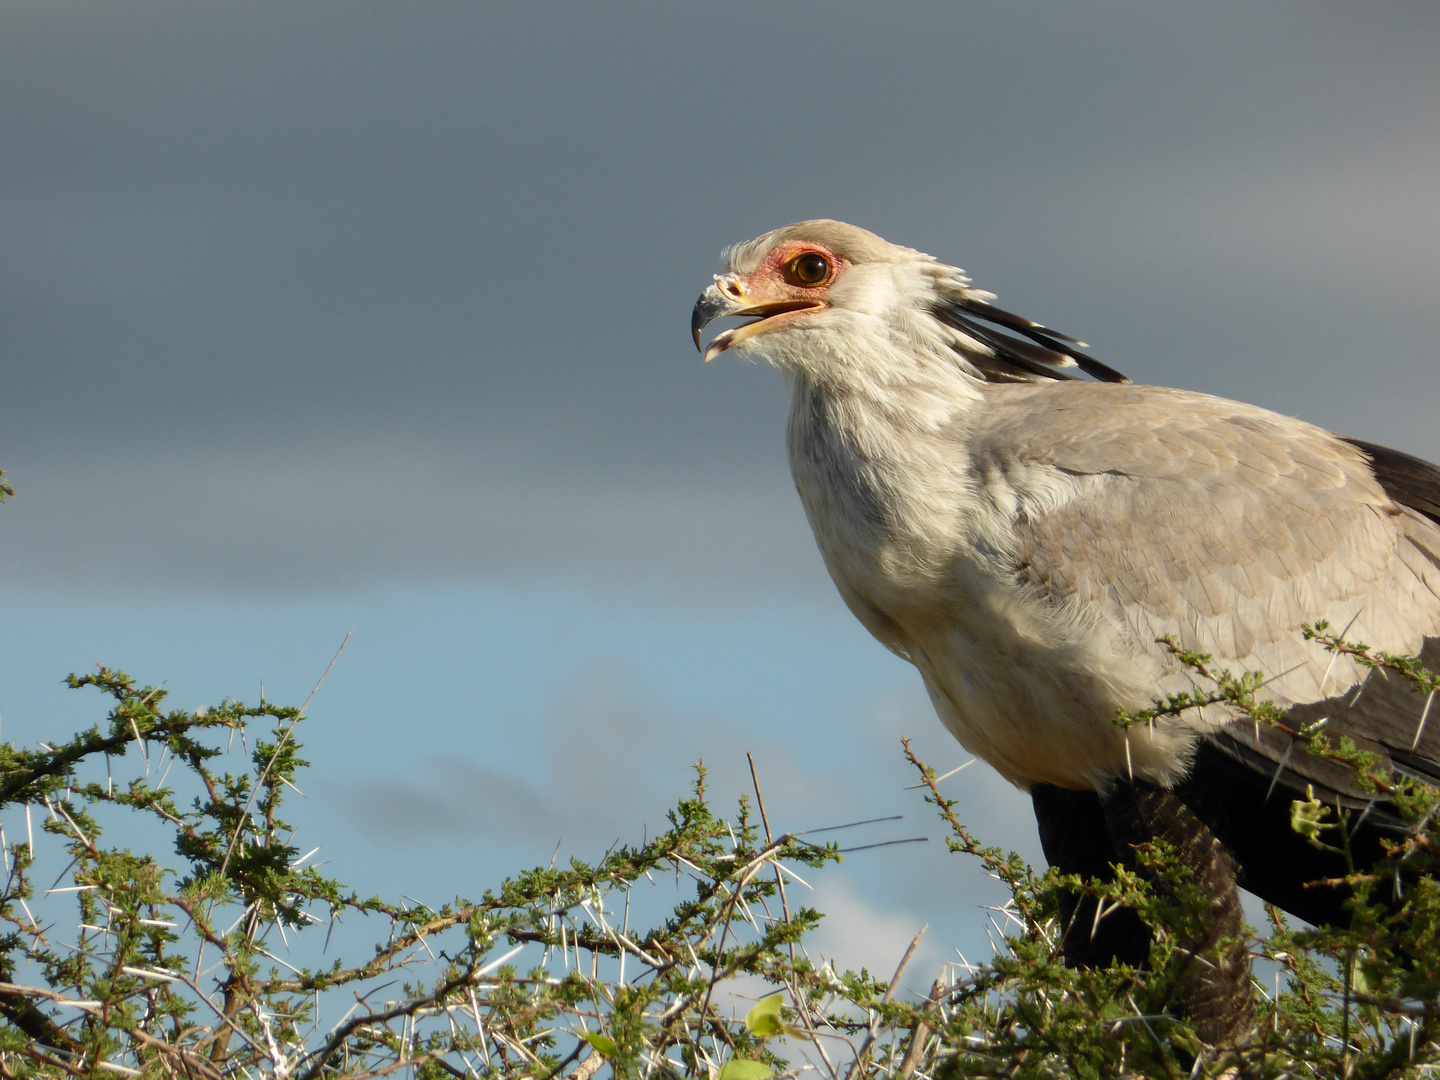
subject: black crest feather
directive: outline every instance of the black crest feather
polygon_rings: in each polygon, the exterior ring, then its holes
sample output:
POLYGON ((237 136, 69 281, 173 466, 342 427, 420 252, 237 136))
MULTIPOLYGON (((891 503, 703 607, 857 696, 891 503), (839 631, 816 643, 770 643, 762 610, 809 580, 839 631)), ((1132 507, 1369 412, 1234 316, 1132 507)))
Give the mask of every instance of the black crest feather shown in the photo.
POLYGON ((945 324, 988 346, 994 353, 993 357, 969 357, 992 381, 1032 381, 1037 378, 1061 380, 1076 377, 1065 369, 1074 368, 1099 381, 1128 384, 1129 378, 1080 350, 1080 341, 977 299, 963 299, 936 306, 933 313, 945 324), (1021 336, 1004 333, 997 326, 1021 336))

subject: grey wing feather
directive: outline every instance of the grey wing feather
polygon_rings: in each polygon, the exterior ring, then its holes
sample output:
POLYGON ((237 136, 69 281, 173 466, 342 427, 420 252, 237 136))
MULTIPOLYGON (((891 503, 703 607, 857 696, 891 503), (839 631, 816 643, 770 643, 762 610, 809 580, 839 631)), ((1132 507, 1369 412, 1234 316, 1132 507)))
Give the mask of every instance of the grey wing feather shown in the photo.
POLYGON ((1371 462, 1377 479, 1386 491, 1395 501, 1414 509, 1440 524, 1440 467, 1402 452, 1357 439, 1347 437, 1343 440, 1361 450, 1371 462))
MULTIPOLYGON (((1301 638, 1301 624, 1324 619, 1347 638, 1440 667, 1440 526, 1430 512, 1440 500, 1440 471, 1418 459, 1341 439, 1307 424, 1235 402, 1160 388, 1078 383, 987 386, 990 407, 968 437, 980 475, 1050 467, 1074 478, 1071 498, 1022 505, 1017 522, 1017 575, 1054 602, 1097 609, 1139 647, 1159 651, 1155 638, 1173 634, 1184 647, 1213 654, 1217 664, 1236 671, 1264 671, 1270 678, 1265 694, 1291 707, 1297 724, 1325 718, 1331 735, 1347 735, 1402 768, 1425 775, 1440 774, 1440 714, 1423 722, 1429 703, 1400 680, 1360 668, 1301 638)), ((1218 739, 1230 752, 1258 768, 1282 762, 1289 786, 1313 782, 1332 794, 1351 790, 1347 771, 1298 751, 1287 755, 1288 740, 1277 732, 1255 733, 1248 724, 1227 729, 1218 739)))

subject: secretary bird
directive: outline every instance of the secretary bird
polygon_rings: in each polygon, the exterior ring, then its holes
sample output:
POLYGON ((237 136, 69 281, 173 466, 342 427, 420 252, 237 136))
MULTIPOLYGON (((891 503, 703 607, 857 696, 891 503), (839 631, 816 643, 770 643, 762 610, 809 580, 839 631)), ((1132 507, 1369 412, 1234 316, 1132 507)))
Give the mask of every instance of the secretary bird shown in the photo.
MULTIPOLYGON (((1343 860, 1312 845, 1290 826, 1290 802, 1308 790, 1351 815, 1357 857, 1377 858, 1399 820, 1355 787, 1352 770, 1295 748, 1283 730, 1256 725, 1217 705, 1130 730, 1116 723, 1117 710, 1139 711, 1166 694, 1194 689, 1194 672, 1157 638, 1213 657, 1216 668, 1266 673, 1263 693, 1285 709, 1288 729, 1324 721, 1330 738, 1348 737, 1392 768, 1432 781, 1440 777, 1440 721, 1426 729, 1426 697, 1301 637, 1302 624, 1324 619, 1351 639, 1440 668, 1440 469, 1423 461, 1253 406, 1177 389, 1139 386, 1081 351, 1082 343, 1000 309, 958 269, 845 223, 817 219, 788 226, 731 249, 692 311, 693 338, 720 316, 754 317, 710 341, 705 361, 729 351, 779 368, 792 392, 786 435, 792 475, 824 561, 847 606, 879 641, 918 668, 939 717, 963 745, 1031 796, 1046 857, 1063 871, 1104 878, 1153 838, 1164 838, 1209 898, 1206 946, 1219 957, 1187 980, 1179 1005, 1209 1043, 1236 1043, 1253 1025, 1253 1000, 1237 883, 1310 923, 1344 921, 1344 887, 1307 884, 1344 875, 1343 860)), ((1063 906, 1067 963, 1145 962, 1151 932, 1126 910, 1096 921, 1093 902, 1071 894, 1063 906)))

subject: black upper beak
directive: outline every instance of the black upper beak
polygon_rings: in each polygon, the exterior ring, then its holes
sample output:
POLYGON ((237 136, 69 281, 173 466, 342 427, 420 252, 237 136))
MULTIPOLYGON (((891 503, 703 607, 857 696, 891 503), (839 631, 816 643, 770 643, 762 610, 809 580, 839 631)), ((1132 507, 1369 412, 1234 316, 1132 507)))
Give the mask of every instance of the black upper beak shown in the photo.
POLYGON ((693 309, 691 322, 692 336, 698 352, 701 348, 701 333, 708 324, 716 319, 736 312, 741 306, 740 302, 722 293, 717 284, 712 284, 698 298, 693 309))

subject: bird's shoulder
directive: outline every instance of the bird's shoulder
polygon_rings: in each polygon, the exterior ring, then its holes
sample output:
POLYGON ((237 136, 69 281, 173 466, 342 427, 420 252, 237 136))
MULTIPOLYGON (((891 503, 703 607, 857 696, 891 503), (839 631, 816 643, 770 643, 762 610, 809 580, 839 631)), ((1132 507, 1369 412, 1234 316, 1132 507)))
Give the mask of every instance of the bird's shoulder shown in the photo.
POLYGON ((1302 421, 1225 399, 1151 386, 1076 385, 995 387, 966 437, 977 473, 1016 477, 1021 485, 1040 468, 1070 477, 1059 498, 1013 500, 1016 578, 1061 605, 1081 604, 1127 626, 1142 647, 1164 633, 1240 668, 1293 672, 1277 690, 1291 701, 1315 700, 1359 675, 1344 663, 1330 667, 1331 683, 1320 686, 1329 660, 1299 640, 1302 624, 1323 619, 1380 649, 1412 652, 1440 629, 1440 525, 1392 497, 1367 450, 1302 421))
MULTIPOLYGON (((1219 667, 1267 674, 1266 696, 1295 707, 1297 722, 1327 719, 1333 731, 1372 749, 1432 767, 1440 754, 1440 730, 1419 732, 1428 703, 1397 680, 1370 673, 1302 638, 1302 625, 1324 619, 1350 640, 1440 663, 1440 469, 1415 457, 1330 433, 1307 423, 1245 404, 1196 393, 1152 387, 1073 383, 988 387, 987 404, 964 434, 976 472, 1015 479, 1018 484, 1048 468, 1070 478, 1061 499, 1014 501, 1015 573, 1021 587, 1059 609, 1089 610, 1147 652, 1161 635, 1214 657, 1219 667)), ((1272 763, 1286 760, 1287 739, 1264 744, 1258 735, 1247 753, 1272 763)), ((1300 768, 1297 780, 1342 790, 1342 781, 1300 768)), ((1174 690, 1181 688, 1189 673, 1176 669, 1174 690)))
POLYGON ((1043 384, 987 384, 984 408, 973 410, 965 436, 979 467, 1050 465, 1078 477, 1104 475, 1167 480, 1210 488, 1232 486, 1241 491, 1263 492, 1268 489, 1345 492, 1347 500, 1389 501, 1362 449, 1312 424, 1240 402, 1189 391, 1161 387, 1072 381, 1043 384))

